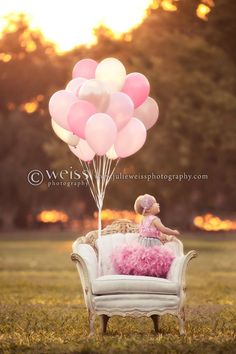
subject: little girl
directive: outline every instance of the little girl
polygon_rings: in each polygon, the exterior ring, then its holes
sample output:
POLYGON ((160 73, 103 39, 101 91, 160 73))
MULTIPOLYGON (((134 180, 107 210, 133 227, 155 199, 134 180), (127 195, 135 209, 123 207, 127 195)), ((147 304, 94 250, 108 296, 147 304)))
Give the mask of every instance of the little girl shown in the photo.
POLYGON ((160 206, 154 197, 148 194, 146 194, 138 197, 135 202, 134 207, 135 211, 143 216, 140 225, 139 230, 140 234, 139 241, 140 244, 146 247, 151 247, 157 245, 162 245, 164 242, 169 241, 176 240, 175 236, 181 235, 177 230, 173 230, 163 225, 159 217, 155 216, 160 212, 160 206))
POLYGON ((111 255, 111 259, 114 269, 117 274, 152 276, 165 278, 167 275, 173 260, 175 256, 172 250, 161 246, 166 241, 178 240, 174 237, 180 234, 179 232, 166 227, 162 224, 160 219, 156 216, 160 211, 160 207, 153 196, 147 194, 140 196, 136 199, 134 207, 135 211, 143 216, 139 229, 140 234, 138 238, 138 243, 134 244, 126 244, 115 249, 111 255))

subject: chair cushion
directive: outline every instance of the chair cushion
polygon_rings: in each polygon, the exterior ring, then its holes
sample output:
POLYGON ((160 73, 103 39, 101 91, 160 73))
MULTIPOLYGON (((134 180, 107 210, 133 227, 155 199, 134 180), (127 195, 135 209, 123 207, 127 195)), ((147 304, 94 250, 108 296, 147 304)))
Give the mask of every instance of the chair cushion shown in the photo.
POLYGON ((152 277, 144 276, 122 275, 104 275, 92 281, 92 288, 93 294, 99 295, 106 294, 131 293, 145 293, 168 294, 179 294, 179 286, 178 284, 167 279, 152 277))

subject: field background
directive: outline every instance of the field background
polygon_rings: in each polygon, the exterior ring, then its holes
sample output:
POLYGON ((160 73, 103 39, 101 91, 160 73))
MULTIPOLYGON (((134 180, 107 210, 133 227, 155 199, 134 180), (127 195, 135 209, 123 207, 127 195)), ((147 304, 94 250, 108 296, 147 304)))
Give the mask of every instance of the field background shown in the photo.
POLYGON ((88 338, 88 326, 86 310, 84 304, 82 290, 76 269, 70 258, 72 240, 77 237, 74 233, 44 231, 40 232, 12 233, 1 234, 0 241, 0 286, 1 290, 0 305, 0 353, 7 353, 189 353, 232 353, 236 353, 235 330, 235 309, 236 241, 234 233, 206 233, 184 234, 182 238, 186 252, 191 249, 199 251, 199 256, 190 262, 187 274, 187 288, 186 326, 187 334, 184 338, 178 335, 178 320, 170 315, 161 316, 161 330, 159 335, 154 334, 151 320, 147 318, 137 319, 114 317, 110 320, 107 335, 103 336, 99 335, 99 319, 96 323, 96 334, 94 338, 88 338))

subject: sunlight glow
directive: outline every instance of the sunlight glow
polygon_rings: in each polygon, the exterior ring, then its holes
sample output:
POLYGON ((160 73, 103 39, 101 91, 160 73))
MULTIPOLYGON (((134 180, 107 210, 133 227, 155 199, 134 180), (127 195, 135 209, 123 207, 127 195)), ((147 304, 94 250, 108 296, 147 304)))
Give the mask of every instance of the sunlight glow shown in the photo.
POLYGON ((30 115, 31 114, 37 111, 39 108, 40 103, 44 100, 44 95, 40 94, 39 94, 30 101, 26 102, 23 103, 18 106, 16 106, 16 104, 12 102, 8 102, 6 106, 7 106, 8 111, 15 111, 13 110, 18 109, 21 111, 26 113, 30 115))
POLYGON ((0 53, 0 61, 4 62, 5 63, 9 62, 12 58, 12 55, 8 53, 0 53))
POLYGON ((172 2, 167 0, 163 0, 162 4, 161 2, 161 8, 162 6, 163 10, 168 11, 175 11, 177 10, 177 6, 172 3, 172 2))
POLYGON ((39 221, 45 223, 52 223, 61 222, 63 223, 68 221, 69 219, 68 215, 65 213, 61 211, 55 210, 44 210, 38 214, 36 218, 39 221))
POLYGON ((209 213, 202 216, 196 216, 193 221, 194 225, 199 228, 206 231, 231 231, 236 230, 236 221, 231 220, 227 219, 223 220, 218 217, 209 213))
POLYGON ((21 36, 20 41, 21 41, 20 43, 21 47, 25 49, 26 52, 30 53, 36 50, 37 48, 36 44, 31 38, 31 33, 29 31, 25 31, 21 36))
POLYGON ((210 7, 202 3, 203 4, 199 4, 196 11, 197 16, 203 20, 207 21, 208 20, 207 15, 210 13, 211 9, 210 7))
POLYGON ((32 102, 28 102, 24 104, 20 105, 20 110, 21 110, 29 114, 31 114, 35 112, 38 108, 38 102, 36 101, 30 101, 32 102))
MULTIPOLYGON (((80 44, 90 45, 97 42, 93 32, 98 26, 103 25, 109 28, 112 32, 115 38, 117 38, 142 23, 147 15, 147 9, 155 3, 153 0, 121 0, 117 1, 105 0, 89 0, 91 1, 75 0, 60 1, 52 0, 49 1, 45 0, 38 1, 26 0, 9 0, 2 3, 0 9, 0 33, 7 24, 7 20, 6 15, 12 13, 25 13, 29 19, 31 28, 38 29, 42 32, 46 39, 55 43, 59 52, 69 50, 80 44)), ((35 50, 34 43, 27 44, 28 51, 35 50)), ((14 26, 10 27, 6 29, 14 32, 14 26)))

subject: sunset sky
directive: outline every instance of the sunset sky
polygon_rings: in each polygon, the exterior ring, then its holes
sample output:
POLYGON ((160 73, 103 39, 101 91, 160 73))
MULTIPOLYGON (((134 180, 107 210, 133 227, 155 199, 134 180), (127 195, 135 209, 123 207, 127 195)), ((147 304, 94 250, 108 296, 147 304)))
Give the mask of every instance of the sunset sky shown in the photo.
POLYGON ((31 1, 33 0, 9 0, 1 3, 0 10, 0 32, 6 24, 5 16, 10 13, 25 13, 29 17, 30 23, 32 28, 39 28, 43 33, 46 38, 57 44, 59 50, 63 51, 68 50, 79 44, 90 44, 94 42, 93 29, 99 25, 103 24, 112 30, 116 36, 128 31, 133 27, 141 23, 146 15, 146 10, 153 2, 153 0, 121 0, 117 1, 105 0, 94 0, 90 1, 78 0, 69 0, 65 1, 51 0, 31 1))
MULTIPOLYGON (((51 0, 31 1, 33 0, 8 0, 1 3, 0 10, 0 35, 3 28, 7 26, 7 20, 6 16, 18 13, 24 13, 27 17, 32 29, 40 29, 46 39, 55 43, 57 48, 58 52, 63 52, 71 49, 78 45, 83 44, 89 45, 95 43, 96 39, 93 33, 93 29, 103 24, 111 30, 116 38, 142 23, 147 15, 147 9, 151 7, 156 9, 159 5, 166 11, 174 11, 177 9, 171 0, 119 0, 92 0, 88 1, 80 0, 69 0, 65 1, 51 0)), ((198 17, 207 20, 207 16, 214 4, 213 0, 202 0, 197 9, 196 13, 198 17)))

